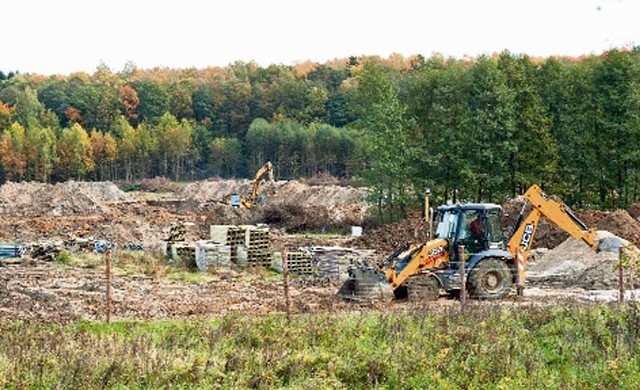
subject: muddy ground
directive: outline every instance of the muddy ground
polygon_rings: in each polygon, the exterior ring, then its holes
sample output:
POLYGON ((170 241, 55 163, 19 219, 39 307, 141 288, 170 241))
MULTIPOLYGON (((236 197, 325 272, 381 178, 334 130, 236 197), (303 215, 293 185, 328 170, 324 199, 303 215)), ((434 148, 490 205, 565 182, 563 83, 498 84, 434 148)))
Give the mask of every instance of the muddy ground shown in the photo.
MULTIPOLYGON (((265 223, 271 227, 271 245, 274 250, 295 250, 300 247, 335 246, 360 250, 369 254, 373 261, 383 258, 403 242, 425 240, 427 231, 419 214, 409 215, 405 221, 373 228, 367 225, 367 206, 364 201, 365 189, 328 184, 316 185, 295 181, 277 182, 275 188, 265 188, 263 202, 253 210, 235 209, 219 202, 226 193, 248 192, 251 181, 211 180, 153 190, 126 192, 111 182, 93 183, 70 182, 53 185, 37 183, 7 183, 0 187, 0 243, 21 243, 63 242, 71 239, 108 240, 121 247, 130 242, 144 246, 146 253, 158 253, 172 226, 179 222, 187 222, 186 241, 209 239, 209 226, 213 224, 246 224, 265 223), (350 226, 365 226, 363 237, 349 237, 350 226), (310 232, 341 233, 332 235, 304 234, 310 232)), ((116 273, 113 282, 113 318, 130 319, 182 318, 218 316, 231 312, 258 315, 284 311, 284 286, 278 275, 239 269, 217 270, 199 283, 172 281, 160 275, 151 276, 140 273, 116 273)), ((68 266, 28 258, 21 261, 0 261, 0 318, 4 321, 27 320, 62 322, 80 318, 92 320, 103 318, 106 312, 104 267, 68 266)), ((617 289, 617 256, 594 253, 547 222, 542 222, 536 240, 537 254, 530 265, 529 288, 519 303, 544 304, 566 301, 589 301, 611 299, 604 291, 617 289)), ((291 283, 291 309, 295 314, 378 309, 391 310, 407 310, 408 303, 388 302, 388 294, 381 294, 382 299, 363 303, 346 302, 333 296, 341 281, 325 281, 294 278, 291 283)), ((618 235, 632 243, 640 241, 640 224, 637 220, 639 205, 635 204, 627 210, 611 212, 576 212, 588 225, 618 235)), ((505 204, 505 231, 519 206, 516 200, 505 204)), ((458 304, 453 300, 444 298, 432 305, 447 307, 458 304)), ((499 304, 515 304, 514 297, 499 304)), ((632 278, 626 288, 636 287, 632 278)))

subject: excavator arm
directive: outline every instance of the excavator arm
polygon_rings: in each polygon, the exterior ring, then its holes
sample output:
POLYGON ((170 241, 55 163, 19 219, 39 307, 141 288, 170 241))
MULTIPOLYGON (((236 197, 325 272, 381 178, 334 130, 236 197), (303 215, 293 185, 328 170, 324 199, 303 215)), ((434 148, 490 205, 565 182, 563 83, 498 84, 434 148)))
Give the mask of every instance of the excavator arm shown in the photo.
POLYGON ((257 170, 252 186, 250 195, 247 197, 241 194, 229 194, 225 195, 222 202, 235 207, 252 208, 257 202, 258 197, 262 181, 268 178, 269 182, 275 186, 275 183, 272 162, 267 162, 257 170))
POLYGON ((528 189, 524 195, 527 202, 523 206, 514 226, 514 232, 508 243, 508 250, 516 259, 518 267, 518 290, 520 294, 524 286, 524 274, 536 231, 541 217, 543 216, 575 238, 582 241, 594 250, 598 250, 598 243, 597 233, 594 228, 588 228, 564 203, 548 196, 536 184, 528 189), (524 216, 524 212, 528 203, 532 207, 528 215, 524 216))
POLYGON ((267 178, 271 184, 275 184, 273 169, 271 162, 269 161, 259 168, 256 173, 250 197, 245 200, 245 207, 252 207, 256 202, 260 189, 263 180, 267 178))

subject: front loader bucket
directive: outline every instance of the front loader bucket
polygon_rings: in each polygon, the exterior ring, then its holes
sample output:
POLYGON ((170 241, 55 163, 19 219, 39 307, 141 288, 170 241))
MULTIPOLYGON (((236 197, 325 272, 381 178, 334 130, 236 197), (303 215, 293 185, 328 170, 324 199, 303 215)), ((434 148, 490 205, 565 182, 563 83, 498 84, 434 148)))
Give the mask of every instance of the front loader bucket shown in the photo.
POLYGON ((340 288, 336 294, 337 295, 345 299, 358 300, 366 299, 379 290, 381 286, 381 273, 370 266, 359 264, 357 265, 350 265, 348 269, 348 278, 340 288))

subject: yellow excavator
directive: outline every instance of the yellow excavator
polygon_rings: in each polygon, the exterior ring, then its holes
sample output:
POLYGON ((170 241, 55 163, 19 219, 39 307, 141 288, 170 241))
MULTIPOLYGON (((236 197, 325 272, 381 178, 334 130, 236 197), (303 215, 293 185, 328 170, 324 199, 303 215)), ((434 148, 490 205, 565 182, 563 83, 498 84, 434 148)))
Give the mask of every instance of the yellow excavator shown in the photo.
MULTIPOLYGON (((616 242, 602 242, 609 240, 619 241, 618 237, 608 237, 599 241, 595 229, 587 227, 562 201, 546 195, 538 185, 532 185, 524 195, 525 202, 515 221, 511 236, 506 240, 501 229, 502 207, 491 203, 472 203, 443 205, 438 207, 435 220, 437 224, 433 239, 423 243, 406 243, 374 267, 364 262, 351 265, 348 270, 348 278, 336 294, 349 300, 366 297, 381 283, 388 283, 396 298, 407 298, 411 301, 436 300, 442 290, 453 296, 460 292, 463 279, 470 297, 489 300, 501 299, 508 295, 515 283, 518 295, 522 295, 525 285, 525 270, 537 228, 541 217, 545 217, 575 238, 597 251, 600 247, 611 248, 616 246, 616 242), (461 268, 465 277, 461 277, 461 268)), ((425 218, 431 223, 427 194, 425 200, 425 218)))
POLYGON ((235 208, 253 208, 260 200, 261 195, 260 190, 263 180, 268 180, 275 192, 275 182, 274 178, 273 167, 270 161, 268 161, 256 171, 256 172, 250 195, 248 197, 242 194, 228 194, 224 196, 223 203, 231 206, 235 208))

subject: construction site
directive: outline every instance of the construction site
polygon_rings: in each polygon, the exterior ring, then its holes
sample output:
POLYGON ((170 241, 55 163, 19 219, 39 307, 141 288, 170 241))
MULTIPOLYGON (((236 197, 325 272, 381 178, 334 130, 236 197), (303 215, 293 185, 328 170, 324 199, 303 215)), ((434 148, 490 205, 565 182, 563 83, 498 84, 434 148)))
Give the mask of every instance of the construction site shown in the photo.
MULTIPOLYGON (((284 296, 283 257, 290 274, 286 286, 290 299, 289 309, 293 314, 373 310, 406 310, 416 303, 390 299, 383 292, 373 299, 354 302, 337 297, 336 292, 345 279, 348 265, 356 261, 378 262, 405 242, 420 242, 428 240, 429 229, 422 214, 414 213, 401 222, 385 225, 370 224, 364 188, 341 185, 337 182, 312 183, 297 181, 278 181, 265 190, 259 203, 249 208, 235 207, 223 201, 228 193, 250 193, 251 180, 220 180, 197 181, 179 186, 168 183, 162 190, 141 188, 126 192, 112 182, 6 183, 0 187, 0 244, 4 251, 0 263, 0 318, 4 321, 68 322, 79 319, 98 320, 105 318, 106 304, 105 257, 112 253, 115 266, 133 258, 140 266, 133 271, 117 267, 111 280, 112 301, 110 311, 115 319, 149 319, 215 317, 234 312, 251 316, 282 312, 287 309, 284 296), (170 267, 198 276, 177 278, 152 266, 150 258, 161 259, 170 267), (81 261, 60 261, 67 257, 85 259, 81 261)), ((620 256, 614 253, 596 252, 543 218, 536 233, 527 269, 526 288, 521 298, 512 294, 498 301, 472 303, 491 305, 588 303, 618 300, 620 273, 618 267, 620 256)), ((599 235, 616 235, 624 240, 626 250, 632 253, 640 238, 640 201, 625 210, 607 212, 575 210, 576 215, 588 226, 597 229, 599 235)), ((524 200, 518 198, 502 203, 504 232, 509 230, 524 200)), ((431 308, 457 306, 457 298, 444 295, 429 304, 431 308)), ((635 272, 625 272, 626 299, 634 299, 635 272)))

